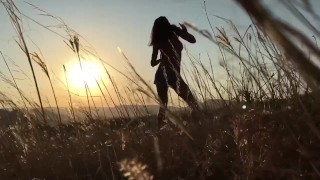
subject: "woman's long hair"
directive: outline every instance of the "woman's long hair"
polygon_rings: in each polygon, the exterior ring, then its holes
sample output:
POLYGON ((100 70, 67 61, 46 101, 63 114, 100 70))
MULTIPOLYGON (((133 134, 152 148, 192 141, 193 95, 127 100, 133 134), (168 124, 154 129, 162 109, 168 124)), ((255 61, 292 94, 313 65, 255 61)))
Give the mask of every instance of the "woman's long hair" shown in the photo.
POLYGON ((152 46, 159 43, 164 42, 168 40, 172 32, 172 26, 166 17, 162 16, 161 16, 155 20, 154 23, 151 34, 151 40, 149 44, 151 46, 152 46))

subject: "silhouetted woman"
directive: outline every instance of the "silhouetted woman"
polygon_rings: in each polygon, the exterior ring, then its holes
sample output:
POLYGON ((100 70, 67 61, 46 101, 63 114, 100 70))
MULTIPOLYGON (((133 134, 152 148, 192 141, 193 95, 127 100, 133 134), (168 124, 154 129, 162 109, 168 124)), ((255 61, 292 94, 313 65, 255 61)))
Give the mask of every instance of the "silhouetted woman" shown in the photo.
POLYGON ((174 89, 177 94, 194 110, 197 110, 198 108, 197 102, 190 90, 187 84, 185 83, 180 74, 181 59, 181 55, 183 47, 183 44, 180 42, 179 37, 191 43, 195 43, 196 39, 189 33, 184 25, 180 24, 181 28, 174 25, 171 25, 166 17, 162 16, 155 20, 152 30, 150 46, 153 46, 153 51, 151 61, 151 66, 153 67, 160 63, 160 64, 155 75, 155 80, 154 82, 156 85, 158 95, 162 104, 160 107, 158 115, 158 120, 159 128, 165 117, 165 113, 168 101, 168 88, 169 86, 174 89), (160 53, 160 59, 157 59, 159 51, 160 53))

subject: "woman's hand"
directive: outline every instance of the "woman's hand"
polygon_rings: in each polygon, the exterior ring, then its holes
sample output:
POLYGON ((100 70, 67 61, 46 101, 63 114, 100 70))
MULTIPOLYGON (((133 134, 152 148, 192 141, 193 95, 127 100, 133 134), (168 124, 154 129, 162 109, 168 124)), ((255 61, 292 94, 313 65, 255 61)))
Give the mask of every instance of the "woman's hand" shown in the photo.
POLYGON ((191 43, 195 43, 196 41, 195 37, 188 32, 186 26, 182 24, 179 23, 179 24, 181 28, 181 32, 179 34, 180 37, 187 41, 191 43))
POLYGON ((186 26, 180 23, 179 24, 180 26, 182 31, 185 32, 187 32, 187 30, 186 26))
POLYGON ((151 66, 153 67, 159 64, 161 60, 162 59, 154 60, 156 59, 152 60, 151 61, 151 66))

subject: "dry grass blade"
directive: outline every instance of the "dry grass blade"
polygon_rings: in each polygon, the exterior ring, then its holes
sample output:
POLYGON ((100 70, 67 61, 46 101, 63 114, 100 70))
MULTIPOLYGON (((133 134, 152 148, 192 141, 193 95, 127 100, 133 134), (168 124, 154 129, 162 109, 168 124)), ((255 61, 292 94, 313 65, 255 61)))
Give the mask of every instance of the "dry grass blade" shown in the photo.
POLYGON ((46 119, 45 112, 43 106, 39 88, 37 80, 32 63, 32 60, 30 56, 27 44, 24 38, 24 35, 22 29, 22 24, 21 20, 18 16, 18 15, 20 12, 13 1, 11 0, 7 0, 6 2, 2 1, 2 3, 4 6, 6 10, 15 29, 18 36, 19 40, 18 44, 24 52, 28 60, 29 64, 33 77, 34 82, 36 87, 37 94, 41 109, 42 113, 43 120, 46 124, 46 119))
MULTIPOLYGON (((284 51, 286 56, 295 64, 296 64, 299 70, 305 79, 316 93, 319 89, 318 85, 320 84, 320 71, 318 67, 312 63, 308 57, 304 54, 286 34, 286 31, 295 30, 291 26, 273 18, 269 12, 263 6, 260 1, 250 1, 250 2, 242 0, 236 0, 256 21, 260 26, 262 28, 266 31, 277 45, 284 51)), ((315 48, 312 43, 309 43, 309 40, 296 30, 292 35, 301 37, 298 39, 305 41, 306 48, 313 50, 316 54, 320 54, 320 51, 315 48)), ((317 62, 320 62, 319 58, 317 62)))
POLYGON ((34 61, 41 67, 41 69, 46 75, 49 81, 54 98, 55 102, 58 115, 58 120, 60 124, 62 121, 60 110, 57 98, 53 85, 48 69, 46 64, 38 54, 39 53, 33 52, 35 53, 31 53, 31 56, 34 61))
POLYGON ((69 102, 69 106, 74 123, 76 121, 75 117, 75 113, 74 111, 72 99, 70 91, 69 84, 68 80, 67 73, 65 66, 66 65, 63 65, 64 73, 66 82, 67 92, 68 90, 69 102))
POLYGON ((27 112, 29 112, 28 109, 27 105, 26 104, 25 99, 19 87, 18 86, 18 85, 10 68, 8 64, 6 59, 1 51, 0 52, 0 53, 2 57, 2 58, 4 61, 9 72, 11 77, 14 84, 15 89, 17 90, 19 94, 25 108, 26 108, 27 112))

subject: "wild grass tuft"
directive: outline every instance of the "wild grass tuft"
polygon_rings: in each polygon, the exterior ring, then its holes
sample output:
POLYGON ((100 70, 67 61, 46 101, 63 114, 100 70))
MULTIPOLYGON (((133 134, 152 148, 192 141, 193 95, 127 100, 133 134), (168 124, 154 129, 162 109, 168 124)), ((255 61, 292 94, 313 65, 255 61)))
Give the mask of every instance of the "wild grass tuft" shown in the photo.
MULTIPOLYGON (((251 1, 237 0, 253 19, 253 23, 244 30, 239 30, 232 21, 218 16, 209 16, 205 5, 205 12, 210 29, 202 29, 188 22, 184 23, 191 31, 205 37, 221 53, 213 58, 210 52, 204 56, 195 56, 186 49, 187 55, 183 60, 184 66, 182 74, 193 90, 201 105, 201 110, 198 117, 190 117, 190 111, 180 101, 167 109, 168 113, 164 126, 158 131, 156 127, 156 112, 148 104, 159 104, 158 98, 152 87, 139 73, 125 53, 118 48, 128 67, 127 72, 121 71, 97 55, 93 48, 86 46, 87 41, 60 18, 51 15, 39 8, 34 8, 58 23, 55 28, 65 32, 65 36, 21 13, 12 0, 2 1, 18 35, 18 44, 25 54, 29 62, 40 105, 32 101, 21 89, 6 55, 1 54, 9 73, 9 77, 0 71, 0 80, 18 93, 23 105, 6 93, 0 90, 0 174, 1 179, 193 179, 318 179, 320 175, 320 148, 319 69, 299 46, 296 42, 303 44, 309 52, 314 54, 315 60, 319 59, 319 48, 299 31, 272 16, 259 0, 251 1), (108 79, 95 79, 101 95, 99 100, 106 105, 102 114, 88 85, 84 84, 86 103, 80 107, 73 107, 78 97, 70 90, 67 74, 68 69, 63 65, 70 116, 63 116, 62 106, 58 102, 55 92, 54 85, 43 57, 36 53, 30 53, 24 38, 22 19, 26 18, 55 34, 78 56, 79 65, 85 56, 97 58, 104 68, 108 79), (44 110, 35 73, 32 64, 32 60, 37 63, 49 79, 60 123, 56 124, 40 123, 39 119, 51 121, 48 111, 44 110), (225 22, 227 27, 214 27, 211 18, 217 18, 225 22), (131 85, 117 84, 116 76, 124 77, 131 85), (224 76, 218 76, 218 69, 224 76), (79 118, 80 110, 84 116, 79 118), (216 58, 219 65, 215 66, 216 58), (106 116, 107 111, 112 117, 106 116)), ((297 7, 308 9, 313 17, 317 17, 311 6, 304 0, 299 5, 285 4, 315 33, 314 40, 320 34, 309 21, 299 14, 297 7)))

